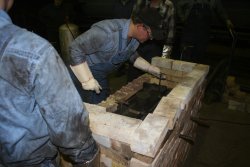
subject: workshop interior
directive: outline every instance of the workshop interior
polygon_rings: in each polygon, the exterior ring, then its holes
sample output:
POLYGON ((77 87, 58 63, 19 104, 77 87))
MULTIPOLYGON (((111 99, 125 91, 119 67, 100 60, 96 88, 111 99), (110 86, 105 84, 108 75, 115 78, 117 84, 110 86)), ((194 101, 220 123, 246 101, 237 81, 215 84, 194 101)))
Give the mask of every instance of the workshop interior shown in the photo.
MULTIPOLYGON (((218 19, 213 19, 206 51, 201 63, 188 62, 182 59, 183 50, 180 46, 184 25, 179 18, 175 16, 175 33, 172 53, 169 58, 160 59, 153 59, 151 63, 164 69, 166 78, 161 80, 145 74, 128 83, 127 76, 128 63, 126 62, 122 68, 109 75, 109 80, 112 97, 95 106, 87 103, 87 107, 90 111, 90 125, 93 129, 93 136, 101 146, 101 166, 140 166, 144 167, 148 166, 213 167, 225 166, 230 167, 243 167, 250 166, 249 156, 250 152, 250 58, 250 0, 221 0, 224 7, 234 27, 233 29, 229 29, 218 19), (166 110, 173 110, 178 104, 179 108, 175 109, 176 115, 166 114, 169 121, 165 121, 161 114, 166 110), (145 140, 139 132, 145 131, 145 140), (147 121, 154 121, 154 123, 148 125, 147 121), (135 136, 128 137, 133 131, 135 136), (107 118, 112 116, 112 121, 107 118), (104 109, 108 113, 102 113, 104 109), (157 118, 153 116, 158 113, 157 118), (193 79, 188 80, 187 76, 193 79)), ((64 36, 66 31, 74 39, 80 34, 89 29, 92 24, 102 20, 114 18, 114 5, 119 0, 64 0, 62 9, 53 6, 53 0, 34 1, 30 0, 16 0, 9 13, 14 24, 33 32, 48 40, 56 49, 66 65, 68 58, 67 51, 68 41, 60 42, 60 36, 64 36), (66 17, 60 13, 60 9, 70 11, 66 17), (45 15, 52 15, 51 20, 42 18, 45 15)), ((64 166, 71 166, 65 162, 64 166)))

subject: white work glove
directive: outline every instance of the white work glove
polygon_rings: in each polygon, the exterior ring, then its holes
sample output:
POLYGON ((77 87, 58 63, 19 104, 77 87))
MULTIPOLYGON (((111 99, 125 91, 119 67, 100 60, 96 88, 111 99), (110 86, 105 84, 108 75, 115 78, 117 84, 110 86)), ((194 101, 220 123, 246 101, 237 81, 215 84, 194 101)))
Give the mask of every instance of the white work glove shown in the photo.
POLYGON ((160 69, 158 67, 151 65, 148 67, 148 73, 149 73, 159 78, 161 73, 160 69))
POLYGON ((80 64, 75 66, 70 66, 73 72, 79 81, 81 82, 83 89, 87 90, 91 90, 97 92, 95 93, 99 94, 101 89, 102 89, 98 82, 98 81, 95 80, 89 68, 87 63, 85 62, 84 62, 80 64))
POLYGON ((98 94, 99 94, 101 89, 102 89, 98 82, 98 81, 93 78, 92 78, 89 80, 81 83, 84 90, 93 90, 98 94))
POLYGON ((162 55, 163 58, 170 58, 170 55, 172 50, 172 46, 168 45, 164 45, 162 55))
POLYGON ((149 73, 159 78, 161 73, 160 69, 158 67, 154 66, 149 63, 144 59, 142 57, 138 57, 135 61, 133 65, 135 65, 133 66, 139 69, 149 73))

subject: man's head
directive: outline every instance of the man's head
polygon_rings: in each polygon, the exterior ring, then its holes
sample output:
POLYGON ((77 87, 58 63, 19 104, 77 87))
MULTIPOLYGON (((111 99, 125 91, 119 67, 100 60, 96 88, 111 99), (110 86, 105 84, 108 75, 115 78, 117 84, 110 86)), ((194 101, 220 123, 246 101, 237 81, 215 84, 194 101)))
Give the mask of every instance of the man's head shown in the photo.
POLYGON ((7 11, 12 7, 14 0, 0 0, 0 9, 7 11))
MULTIPOLYGON (((163 18, 162 17, 159 13, 157 9, 153 8, 145 8, 141 10, 138 13, 132 17, 133 22, 141 33, 142 36, 143 34, 142 30, 148 34, 148 38, 151 39, 161 40, 165 38, 166 37, 164 29, 162 27, 163 18)), ((139 42, 143 42, 145 41, 141 41, 139 42)))

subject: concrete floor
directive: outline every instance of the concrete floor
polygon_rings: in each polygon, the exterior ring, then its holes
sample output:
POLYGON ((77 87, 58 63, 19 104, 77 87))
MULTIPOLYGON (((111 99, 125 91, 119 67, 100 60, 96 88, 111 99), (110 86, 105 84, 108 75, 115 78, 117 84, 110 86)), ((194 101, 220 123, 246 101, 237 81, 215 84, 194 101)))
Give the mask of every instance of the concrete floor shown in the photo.
POLYGON ((206 121, 210 127, 205 127, 199 126, 197 132, 197 136, 194 145, 193 145, 184 167, 245 167, 250 166, 249 156, 250 154, 250 114, 245 112, 229 110, 227 103, 213 103, 209 105, 203 104, 203 105, 200 111, 200 119, 206 121))
MULTIPOLYGON (((185 167, 246 167, 250 166, 250 162, 249 158, 250 152, 250 113, 238 111, 233 111, 228 109, 228 102, 220 102, 216 97, 212 103, 204 103, 210 101, 208 96, 205 96, 203 105, 199 113, 201 119, 205 121, 209 124, 210 128, 199 126, 196 139, 184 166, 185 167)), ((232 60, 230 71, 227 75, 232 75, 236 76, 241 90, 249 92, 249 71, 249 66, 250 50, 242 44, 246 44, 244 41, 237 44, 232 60)), ((207 53, 207 62, 212 65, 211 71, 215 67, 219 60, 232 54, 232 49, 229 44, 221 43, 210 43, 207 53)), ((211 84, 206 93, 208 95, 216 87, 215 82, 217 78, 222 78, 225 67, 223 65, 216 76, 211 80, 211 84)))

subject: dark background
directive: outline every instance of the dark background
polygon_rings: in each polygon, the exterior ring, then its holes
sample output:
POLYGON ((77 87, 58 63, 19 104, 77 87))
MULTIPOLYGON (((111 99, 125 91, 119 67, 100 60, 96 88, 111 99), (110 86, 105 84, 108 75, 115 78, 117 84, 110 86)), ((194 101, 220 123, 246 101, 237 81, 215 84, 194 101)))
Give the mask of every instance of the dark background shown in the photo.
MULTIPOLYGON (((250 69, 249 65, 250 61, 250 13, 250 0, 221 0, 224 6, 235 27, 235 31, 237 32, 237 41, 235 50, 232 49, 232 39, 225 26, 215 19, 214 23, 212 27, 212 32, 210 38, 210 44, 208 47, 208 62, 214 70, 220 59, 226 56, 232 60, 230 64, 230 75, 233 75, 237 77, 240 84, 245 91, 250 91, 249 85, 250 69)), ((115 0, 63 0, 72 5, 76 14, 73 22, 79 26, 82 33, 89 28, 91 24, 100 20, 105 19, 113 18, 114 4, 115 0)), ((46 38, 45 29, 44 25, 39 21, 39 10, 49 3, 53 3, 53 0, 42 0, 38 1, 30 0, 15 0, 14 7, 9 11, 14 23, 38 34, 46 38)), ((182 26, 177 18, 176 39, 176 46, 178 46, 178 40, 181 35, 182 26)))
MULTIPOLYGON (((78 22, 81 24, 78 26, 85 27, 90 23, 103 19, 108 18, 113 18, 113 5, 116 0, 104 0, 106 1, 100 0, 64 0, 64 2, 72 3, 74 5, 75 9, 78 14, 78 22)), ((30 0, 16 0, 13 7, 11 11, 11 15, 15 23, 21 26, 24 26, 33 31, 39 31, 39 26, 37 17, 40 9, 47 4, 54 2, 51 0, 42 0, 38 1, 30 0)), ((247 33, 243 35, 249 35, 250 23, 250 9, 249 11, 250 5, 250 0, 222 0, 222 2, 231 19, 235 26, 237 31, 247 33)), ((215 22, 215 26, 223 26, 216 22, 215 22)))

